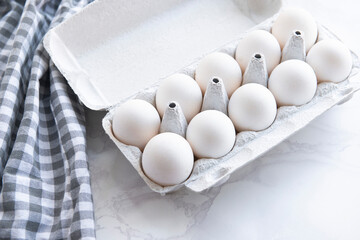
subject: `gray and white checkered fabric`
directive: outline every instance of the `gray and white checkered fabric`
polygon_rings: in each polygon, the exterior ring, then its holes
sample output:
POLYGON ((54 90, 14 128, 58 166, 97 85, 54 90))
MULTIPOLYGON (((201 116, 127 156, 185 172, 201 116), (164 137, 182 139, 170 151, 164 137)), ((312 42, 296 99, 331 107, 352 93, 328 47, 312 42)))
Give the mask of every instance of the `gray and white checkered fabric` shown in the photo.
POLYGON ((84 109, 57 69, 51 61, 42 44, 43 37, 48 30, 85 6, 90 1, 80 0, 0 0, 0 173, 1 177, 0 188, 0 239, 95 239, 93 206, 86 152, 84 109))

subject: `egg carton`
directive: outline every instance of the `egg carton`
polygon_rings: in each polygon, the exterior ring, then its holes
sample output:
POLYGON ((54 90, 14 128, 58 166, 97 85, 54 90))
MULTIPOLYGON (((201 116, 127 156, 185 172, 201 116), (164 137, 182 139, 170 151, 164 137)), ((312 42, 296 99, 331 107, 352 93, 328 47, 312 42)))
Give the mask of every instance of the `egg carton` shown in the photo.
MULTIPOLYGON (((137 91, 126 96, 114 90, 110 91, 114 97, 107 97, 107 93, 101 83, 97 84, 92 78, 91 70, 97 66, 92 64, 92 54, 96 57, 107 56, 112 52, 105 52, 112 48, 115 52, 120 49, 114 48, 113 43, 104 41, 104 45, 109 47, 95 49, 91 55, 83 56, 87 49, 93 47, 91 37, 99 39, 98 35, 90 36, 90 43, 85 44, 84 49, 76 49, 83 39, 74 40, 70 33, 79 30, 78 26, 83 26, 84 17, 75 17, 72 21, 50 31, 45 38, 44 44, 52 59, 84 104, 93 109, 107 109, 108 111, 102 122, 104 130, 149 187, 154 191, 163 195, 177 190, 184 187, 196 192, 200 192, 213 186, 221 184, 228 180, 232 172, 250 163, 308 124, 317 117, 335 105, 344 103, 350 99, 354 93, 360 89, 360 64, 358 56, 352 51, 353 66, 349 76, 345 81, 338 83, 319 83, 313 99, 307 104, 300 106, 285 106, 278 108, 277 116, 274 122, 269 128, 258 132, 244 131, 237 134, 234 147, 227 155, 216 159, 199 159, 195 161, 193 170, 189 178, 181 184, 163 187, 150 180, 144 173, 141 166, 141 157, 142 153, 138 147, 126 145, 117 140, 112 131, 112 119, 117 106, 131 99, 141 99, 147 101, 155 106, 155 99, 156 91, 162 79, 176 72, 186 74, 194 78, 195 70, 200 60, 209 53, 217 51, 226 53, 234 57, 237 44, 241 38, 251 31, 259 29, 270 31, 277 14, 245 32, 231 35, 233 40, 222 46, 200 54, 196 57, 196 61, 186 67, 180 68, 176 71, 172 71, 172 67, 179 66, 178 63, 171 65, 165 75, 160 75, 155 69, 150 75, 153 79, 149 82, 154 82, 150 87, 140 88, 135 84, 131 89, 137 91)), ((322 25, 318 23, 318 40, 330 38, 339 39, 331 31, 322 25)), ((84 11, 83 15, 91 17, 98 12, 96 8, 84 11)), ((232 3, 224 1, 224 7, 231 7, 232 3)), ((129 89, 129 84, 122 79, 121 83, 125 84, 125 88, 129 89)), ((231 27, 233 32, 240 27, 235 24, 231 27)), ((103 0, 108 3, 117 4, 115 0, 103 0)), ((153 24, 157 21, 157 17, 148 21, 153 24)), ((108 68, 104 70, 110 71, 113 66, 110 62, 108 68)), ((180 1, 169 1, 176 5, 180 1)), ((110 27, 107 31, 118 31, 110 27)), ((168 59, 163 59, 165 67, 168 59)), ((111 84, 106 90, 114 88, 111 84)), ((102 24, 98 22, 92 21, 96 25, 102 24)), ((189 53, 192 57, 195 51, 189 53)), ((223 26, 219 25, 219 31, 223 26)), ((135 5, 134 9, 140 7, 135 5)), ((209 48, 213 47, 210 43, 209 48)), ((190 32, 195 29, 189 29, 190 32)))
MULTIPOLYGON (((277 116, 273 124, 265 130, 256 132, 252 131, 244 131, 237 134, 234 148, 226 155, 220 158, 214 159, 199 159, 195 161, 194 168, 189 178, 184 182, 177 185, 164 187, 157 184, 150 180, 144 173, 141 167, 141 151, 136 147, 126 145, 117 140, 112 131, 112 120, 115 108, 110 109, 109 113, 103 118, 103 126, 105 131, 133 166, 145 182, 152 190, 163 194, 177 190, 184 186, 196 192, 202 191, 216 185, 224 183, 230 177, 231 173, 256 159, 305 126, 317 117, 335 105, 340 104, 350 99, 355 91, 360 90, 360 79, 359 72, 360 64, 359 59, 352 51, 353 67, 348 79, 340 83, 322 83, 318 84, 316 93, 313 99, 308 103, 299 107, 293 106, 285 106, 278 108, 277 116)), ((156 91, 158 87, 158 83, 153 86, 143 90, 130 99, 144 99, 155 106, 155 99, 156 91)), ((240 38, 216 50, 234 56, 237 44, 241 38, 240 38)), ((276 17, 273 17, 249 30, 263 30, 270 31, 273 22, 276 17)), ((339 39, 326 28, 319 24, 319 39, 334 38, 339 39)), ((195 70, 197 66, 198 62, 196 62, 178 71, 194 78, 195 70)))

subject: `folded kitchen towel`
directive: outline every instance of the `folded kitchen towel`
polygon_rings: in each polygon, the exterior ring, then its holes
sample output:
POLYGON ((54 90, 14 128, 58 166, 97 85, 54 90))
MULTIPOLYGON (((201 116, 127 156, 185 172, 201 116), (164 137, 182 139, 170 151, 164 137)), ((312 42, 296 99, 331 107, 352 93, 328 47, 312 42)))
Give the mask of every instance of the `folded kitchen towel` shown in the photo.
POLYGON ((47 31, 85 6, 91 1, 85 0, 0 0, 0 177, 0 239, 91 239, 95 238, 93 206, 86 151, 84 110, 77 97, 69 87, 63 77, 52 62, 44 48, 42 42, 43 37, 47 31))

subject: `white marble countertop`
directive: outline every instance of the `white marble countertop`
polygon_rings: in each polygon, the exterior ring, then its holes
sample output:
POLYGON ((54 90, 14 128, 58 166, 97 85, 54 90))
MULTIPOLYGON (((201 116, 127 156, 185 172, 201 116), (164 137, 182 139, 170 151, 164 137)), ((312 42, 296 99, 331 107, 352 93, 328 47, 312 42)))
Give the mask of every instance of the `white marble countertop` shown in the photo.
MULTIPOLYGON (((194 193, 184 189, 163 197, 150 190, 104 132, 101 126, 101 120, 106 113, 86 110, 88 154, 90 166, 97 233, 97 239, 277 239, 328 239, 355 240, 360 239, 360 93, 357 93, 349 102, 331 109, 302 130, 248 166, 234 173, 228 182, 219 187, 215 187, 201 193, 194 193)), ((351 49, 360 55, 360 2, 355 0, 331 1, 284 1, 284 5, 300 6, 311 12, 317 20, 339 35, 351 49)))

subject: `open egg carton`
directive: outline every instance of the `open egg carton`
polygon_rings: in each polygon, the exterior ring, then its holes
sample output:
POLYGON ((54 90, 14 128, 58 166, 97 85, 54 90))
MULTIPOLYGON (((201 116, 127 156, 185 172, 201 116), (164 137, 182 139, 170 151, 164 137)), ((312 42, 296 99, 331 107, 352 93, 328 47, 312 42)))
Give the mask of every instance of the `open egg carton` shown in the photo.
MULTIPOLYGON (((124 144, 115 137, 112 130, 112 121, 116 107, 131 99, 142 99, 155 106, 155 95, 161 80, 176 72, 186 74, 193 78, 199 61, 206 55, 212 52, 223 52, 235 57, 236 48, 240 40, 249 32, 261 29, 269 32, 277 16, 277 14, 245 32, 232 36, 233 40, 220 47, 199 55, 193 63, 186 67, 174 71, 170 70, 166 75, 157 75, 157 79, 146 84, 150 87, 139 86, 132 84, 132 93, 127 95, 122 93, 118 94, 117 98, 106 98, 106 92, 109 88, 105 89, 102 85, 91 80, 91 69, 96 67, 96 59, 82 55, 88 49, 74 49, 82 44, 80 39, 77 45, 66 30, 83 24, 84 17, 76 16, 70 22, 52 30, 45 39, 45 46, 56 65, 69 82, 75 92, 86 105, 93 109, 108 109, 107 113, 103 120, 103 127, 105 131, 151 189, 162 194, 168 193, 184 187, 196 192, 202 191, 216 185, 223 183, 230 177, 231 173, 248 164, 296 132, 320 115, 335 105, 345 102, 351 98, 354 92, 360 89, 360 80, 359 71, 360 65, 359 58, 351 51, 353 64, 351 72, 347 79, 339 83, 324 82, 318 84, 315 95, 309 103, 299 106, 283 106, 278 108, 276 119, 270 127, 262 131, 244 131, 237 133, 234 147, 230 152, 221 158, 213 159, 197 159, 190 177, 184 182, 177 185, 163 187, 150 180, 144 173, 141 166, 142 153, 139 148, 124 144)), ((113 53, 109 50, 119 51, 110 41, 103 43, 109 48, 99 48, 90 53, 96 57, 109 56, 113 53)), ((318 41, 324 39, 338 39, 332 32, 322 25, 318 24, 318 41)), ((113 64, 106 60, 99 65, 107 65, 104 71, 111 71, 113 64)), ((96 9, 89 8, 81 14, 85 15, 96 14, 96 9)), ((110 26, 106 31, 116 32, 115 28, 116 20, 114 26, 110 26)), ((99 38, 96 36, 89 36, 90 45, 83 48, 91 48, 92 38, 99 38)), ((148 22, 157 21, 156 17, 148 22)), ((112 4, 116 5, 115 1, 109 0, 112 4)), ((154 70, 153 78, 158 73, 154 70)), ((211 0, 211 4, 217 4, 211 0)), ((123 79, 119 82, 128 81, 123 79)))
MULTIPOLYGON (((223 157, 215 159, 199 159, 195 161, 193 172, 185 182, 177 185, 164 187, 157 184, 150 180, 144 173, 141 166, 141 158, 142 152, 136 147, 123 144, 115 137, 112 131, 112 120, 116 107, 111 109, 103 120, 103 126, 106 132, 129 161, 147 184, 153 191, 161 193, 166 193, 174 191, 184 186, 194 191, 199 192, 218 184, 223 183, 229 178, 231 173, 237 169, 244 166, 257 158, 305 126, 317 117, 335 105, 342 103, 351 98, 353 93, 360 88, 360 79, 358 75, 360 65, 358 57, 352 51, 353 63, 353 68, 347 80, 337 83, 323 82, 325 83, 319 83, 314 98, 307 104, 300 106, 283 106, 279 108, 274 123, 268 128, 262 131, 245 131, 237 133, 235 145, 231 151, 223 157)), ((155 106, 155 97, 158 86, 158 83, 150 87, 140 91, 130 99, 140 99, 145 100, 155 106)), ((234 57, 237 44, 240 39, 236 40, 214 51, 223 52, 234 57)), ((276 17, 275 16, 249 30, 248 32, 259 29, 269 31, 276 17)), ((338 38, 323 26, 318 24, 319 35, 318 40, 329 38, 338 38)), ((198 62, 196 62, 178 71, 194 78, 195 72, 198 62)))

